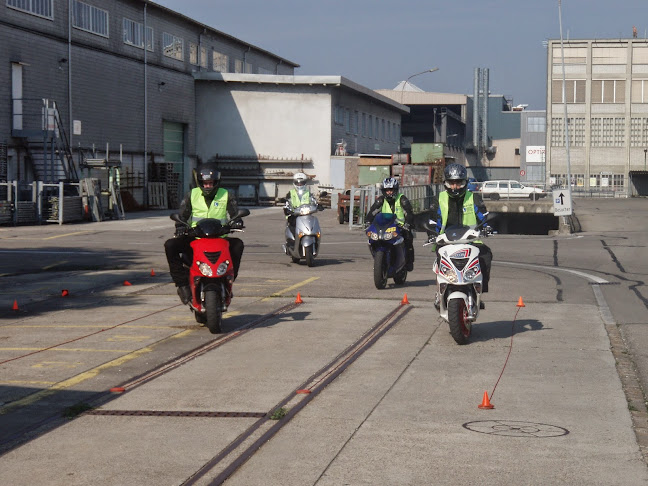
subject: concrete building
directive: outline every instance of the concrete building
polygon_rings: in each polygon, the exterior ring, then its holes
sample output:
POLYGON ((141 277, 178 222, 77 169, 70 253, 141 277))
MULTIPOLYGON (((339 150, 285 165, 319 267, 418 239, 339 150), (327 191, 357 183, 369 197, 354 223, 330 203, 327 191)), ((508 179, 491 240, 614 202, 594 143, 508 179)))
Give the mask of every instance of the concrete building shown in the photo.
POLYGON ((525 110, 520 114, 521 118, 520 159, 520 181, 531 184, 545 185, 545 151, 546 129, 546 110, 525 110))
POLYGON ((74 167, 87 158, 112 160, 121 158, 121 187, 138 204, 146 204, 146 191, 151 181, 166 183, 168 207, 177 207, 178 199, 189 188, 189 174, 196 161, 196 114, 194 73, 220 72, 292 75, 297 64, 149 1, 141 0, 115 0, 108 2, 93 0, 6 0, 0 8, 0 36, 4 41, 0 54, 0 76, 7 81, 0 84, 0 180, 40 181, 51 182, 74 178, 74 167))
POLYGON ((569 170, 572 188, 576 190, 606 190, 622 195, 648 192, 646 161, 648 150, 648 42, 644 39, 594 39, 590 40, 569 40, 564 42, 564 64, 560 40, 551 40, 548 45, 547 76, 547 123, 546 178, 552 184, 566 186, 568 169, 567 146, 569 141, 569 170), (563 71, 565 80, 565 89, 563 95, 563 71), (565 123, 568 128, 568 137, 565 136, 565 123))
POLYGON ((289 76, 213 73, 200 72, 194 75, 196 82, 196 153, 202 161, 215 160, 223 170, 226 186, 244 191, 247 199, 271 199, 276 195, 282 197, 291 187, 293 173, 301 170, 311 176, 315 184, 335 189, 345 189, 345 156, 364 154, 392 154, 398 151, 401 128, 401 114, 408 114, 408 109, 401 104, 341 76, 289 76))

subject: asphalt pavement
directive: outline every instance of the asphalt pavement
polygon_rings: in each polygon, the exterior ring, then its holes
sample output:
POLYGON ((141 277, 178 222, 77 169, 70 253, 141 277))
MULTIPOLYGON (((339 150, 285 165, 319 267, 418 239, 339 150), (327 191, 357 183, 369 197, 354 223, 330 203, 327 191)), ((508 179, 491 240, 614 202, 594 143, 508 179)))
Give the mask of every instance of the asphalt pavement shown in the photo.
POLYGON ((648 374, 645 279, 648 272, 645 199, 574 201, 583 233, 551 236, 497 235, 487 240, 494 253, 491 287, 468 346, 457 346, 433 307, 432 258, 417 235, 415 268, 404 285, 373 289, 371 260, 362 231, 338 224, 332 211, 320 213, 324 244, 313 268, 294 264, 280 251, 283 217, 280 208, 253 208, 242 237, 247 246, 222 335, 213 336, 180 304, 166 270, 161 244, 173 231, 167 212, 137 214, 124 221, 59 226, 0 228, 0 440, 2 484, 96 485, 229 484, 235 485, 518 484, 647 485, 645 447, 648 428, 644 395, 648 374), (494 409, 480 409, 485 392, 494 409))

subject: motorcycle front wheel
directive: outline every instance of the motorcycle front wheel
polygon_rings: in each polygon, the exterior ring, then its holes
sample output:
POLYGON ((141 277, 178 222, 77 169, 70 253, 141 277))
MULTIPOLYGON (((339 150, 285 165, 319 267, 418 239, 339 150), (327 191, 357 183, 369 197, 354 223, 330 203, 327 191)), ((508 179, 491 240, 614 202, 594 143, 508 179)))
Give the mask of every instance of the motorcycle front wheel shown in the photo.
POLYGON ((304 248, 305 257, 307 266, 309 267, 313 267, 315 263, 314 258, 313 246, 312 245, 304 248))
POLYGON ((206 320, 206 325, 212 334, 217 334, 221 333, 222 311, 222 304, 220 292, 215 289, 205 290, 205 297, 204 304, 206 320))
POLYGON ((448 321, 451 335, 458 345, 463 345, 467 344, 471 331, 471 323, 467 319, 468 312, 464 299, 454 298, 448 304, 448 321))
POLYGON ((381 251, 376 251, 374 255, 374 265, 373 269, 374 273, 374 284, 377 289, 383 289, 386 287, 387 279, 387 267, 386 256, 385 252, 381 251))

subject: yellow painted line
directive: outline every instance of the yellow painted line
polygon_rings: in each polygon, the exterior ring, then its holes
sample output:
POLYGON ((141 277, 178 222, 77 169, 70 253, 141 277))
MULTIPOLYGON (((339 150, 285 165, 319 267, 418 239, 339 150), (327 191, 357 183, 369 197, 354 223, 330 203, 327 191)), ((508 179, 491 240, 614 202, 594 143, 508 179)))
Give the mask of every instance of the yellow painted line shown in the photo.
POLYGON ((68 236, 72 236, 76 235, 90 233, 94 231, 79 231, 81 232, 76 232, 59 235, 48 237, 43 238, 43 240, 47 240, 59 238, 68 236))
POLYGON ((266 301, 270 300, 275 297, 280 297, 281 295, 294 289, 308 284, 320 278, 318 277, 312 277, 310 278, 305 280, 301 282, 281 290, 278 292, 272 294, 268 297, 261 300, 266 301))
POLYGON ((45 381, 36 381, 14 380, 2 380, 4 381, 0 381, 0 385, 51 385, 57 382, 45 381))
POLYGON ((66 389, 70 388, 92 378, 96 377, 100 372, 110 368, 121 366, 128 362, 152 351, 158 345, 168 340, 181 338, 195 331, 193 330, 186 330, 160 341, 154 345, 143 348, 106 363, 66 380, 57 383, 50 388, 32 394, 10 403, 0 409, 0 415, 4 415, 17 408, 32 404, 66 389))
MULTIPOLYGON (((70 262, 66 260, 65 260, 43 267, 44 270, 48 270, 57 266, 59 266, 70 262)), ((59 282, 59 284, 61 283, 63 282, 59 282)))
POLYGON ((64 351, 87 352, 100 352, 123 353, 128 353, 132 350, 121 350, 117 349, 113 350, 109 349, 93 349, 71 348, 60 348, 60 347, 48 349, 44 348, 34 348, 25 347, 21 348, 0 348, 0 351, 57 351, 64 351))

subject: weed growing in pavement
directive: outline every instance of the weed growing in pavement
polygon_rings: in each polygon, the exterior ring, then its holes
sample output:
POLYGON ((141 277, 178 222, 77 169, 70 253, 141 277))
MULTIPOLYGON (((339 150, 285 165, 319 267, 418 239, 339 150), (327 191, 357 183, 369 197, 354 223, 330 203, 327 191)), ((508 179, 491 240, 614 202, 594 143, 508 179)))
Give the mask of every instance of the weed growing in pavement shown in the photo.
POLYGON ((277 409, 271 414, 270 419, 273 420, 279 420, 283 418, 287 413, 287 409, 283 407, 277 409))

